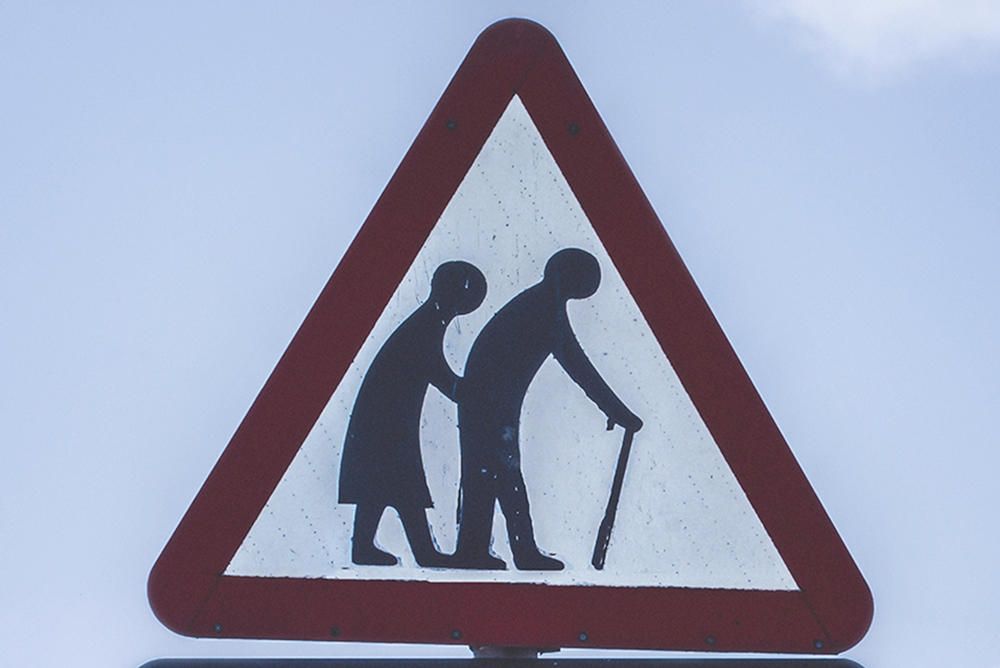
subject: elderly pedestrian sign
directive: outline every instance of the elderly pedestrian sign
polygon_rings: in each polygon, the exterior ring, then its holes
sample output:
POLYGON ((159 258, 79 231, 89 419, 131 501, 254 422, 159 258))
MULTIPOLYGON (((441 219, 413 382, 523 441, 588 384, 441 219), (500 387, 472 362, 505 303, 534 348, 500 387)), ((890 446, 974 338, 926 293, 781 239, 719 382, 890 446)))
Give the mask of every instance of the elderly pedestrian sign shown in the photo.
POLYGON ((865 634, 872 614, 871 594, 555 40, 528 20, 507 20, 490 27, 476 42, 156 564, 148 582, 151 605, 164 624, 185 635, 497 645, 833 653, 851 646, 865 634))

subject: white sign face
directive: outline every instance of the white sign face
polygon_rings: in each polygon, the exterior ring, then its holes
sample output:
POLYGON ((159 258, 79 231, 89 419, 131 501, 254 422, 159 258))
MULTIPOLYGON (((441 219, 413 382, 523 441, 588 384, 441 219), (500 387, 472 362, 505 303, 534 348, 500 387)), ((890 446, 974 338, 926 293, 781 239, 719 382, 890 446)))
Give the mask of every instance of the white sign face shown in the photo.
MULTIPOLYGON (((649 586, 796 591, 795 583, 518 97, 514 97, 262 512, 226 570, 225 575, 386 580, 525 582, 555 585, 649 586), (580 387, 581 367, 548 356, 528 384, 518 420, 504 437, 512 455, 506 474, 519 471, 524 481, 516 495, 525 496, 542 567, 517 558, 495 490, 486 495, 493 509, 489 568, 458 558, 419 567, 400 515, 425 517, 437 553, 452 555, 459 544, 460 486, 469 516, 471 481, 462 482, 462 456, 472 419, 464 417, 460 436, 457 404, 434 386, 428 386, 420 414, 418 466, 432 501, 399 508, 374 504, 376 532, 368 555, 386 553, 399 562, 391 565, 356 563, 352 552, 358 503, 341 503, 341 472, 352 414, 360 415, 362 384, 387 341, 430 298, 432 277, 444 262, 471 263, 486 277, 486 295, 479 307, 450 321, 443 335, 443 355, 454 374, 464 376, 474 343, 497 339, 498 324, 484 336, 484 329, 505 305, 543 281, 549 259, 564 249, 579 249, 597 261, 601 282, 594 293, 566 301, 569 327, 602 383, 644 424, 635 434, 604 566, 600 571, 591 562, 598 530, 605 513, 623 439, 622 426, 607 431, 606 398, 602 407, 580 387)), ((515 328, 508 331, 512 351, 526 339, 515 328)), ((463 402, 463 389, 450 393, 463 402)))

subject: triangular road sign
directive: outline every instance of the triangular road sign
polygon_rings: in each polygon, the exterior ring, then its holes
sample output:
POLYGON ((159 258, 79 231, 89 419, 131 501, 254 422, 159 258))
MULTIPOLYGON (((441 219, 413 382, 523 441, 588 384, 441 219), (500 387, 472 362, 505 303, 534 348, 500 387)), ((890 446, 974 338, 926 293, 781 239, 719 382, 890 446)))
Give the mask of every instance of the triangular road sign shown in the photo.
POLYGON ((519 647, 583 647, 815 653, 839 653, 863 638, 872 617, 872 595, 557 43, 543 28, 526 20, 505 20, 489 28, 478 39, 155 565, 149 580, 150 605, 167 627, 189 636, 407 642, 519 647))

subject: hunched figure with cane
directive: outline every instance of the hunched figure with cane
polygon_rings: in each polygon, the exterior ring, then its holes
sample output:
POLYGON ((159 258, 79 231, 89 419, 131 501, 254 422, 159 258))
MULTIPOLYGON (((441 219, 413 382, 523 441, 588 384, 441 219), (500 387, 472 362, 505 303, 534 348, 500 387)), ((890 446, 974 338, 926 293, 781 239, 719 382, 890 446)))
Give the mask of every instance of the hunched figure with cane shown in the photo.
POLYGON ((555 253, 547 262, 541 282, 521 292, 496 313, 480 333, 470 351, 463 379, 463 391, 458 407, 461 451, 461 489, 457 548, 450 565, 457 568, 482 569, 505 569, 507 564, 490 553, 489 547, 496 499, 505 518, 515 565, 519 570, 562 570, 564 563, 541 552, 535 542, 524 481, 520 467, 519 430, 521 409, 528 387, 545 360, 552 355, 570 377, 608 417, 608 429, 619 423, 631 434, 639 430, 643 423, 613 392, 584 353, 571 328, 566 309, 567 300, 589 298, 600 286, 600 267, 595 257, 582 249, 568 248, 555 253))

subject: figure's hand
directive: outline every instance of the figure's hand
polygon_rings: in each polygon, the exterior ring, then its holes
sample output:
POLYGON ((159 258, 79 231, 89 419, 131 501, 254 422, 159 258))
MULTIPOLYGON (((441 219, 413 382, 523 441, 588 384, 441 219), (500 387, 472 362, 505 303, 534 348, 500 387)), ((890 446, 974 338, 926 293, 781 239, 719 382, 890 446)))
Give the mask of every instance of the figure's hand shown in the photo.
POLYGON ((607 426, 607 430, 612 430, 615 425, 620 425, 627 431, 634 433, 638 431, 642 428, 643 424, 642 420, 628 409, 623 409, 619 412, 608 416, 607 426))

